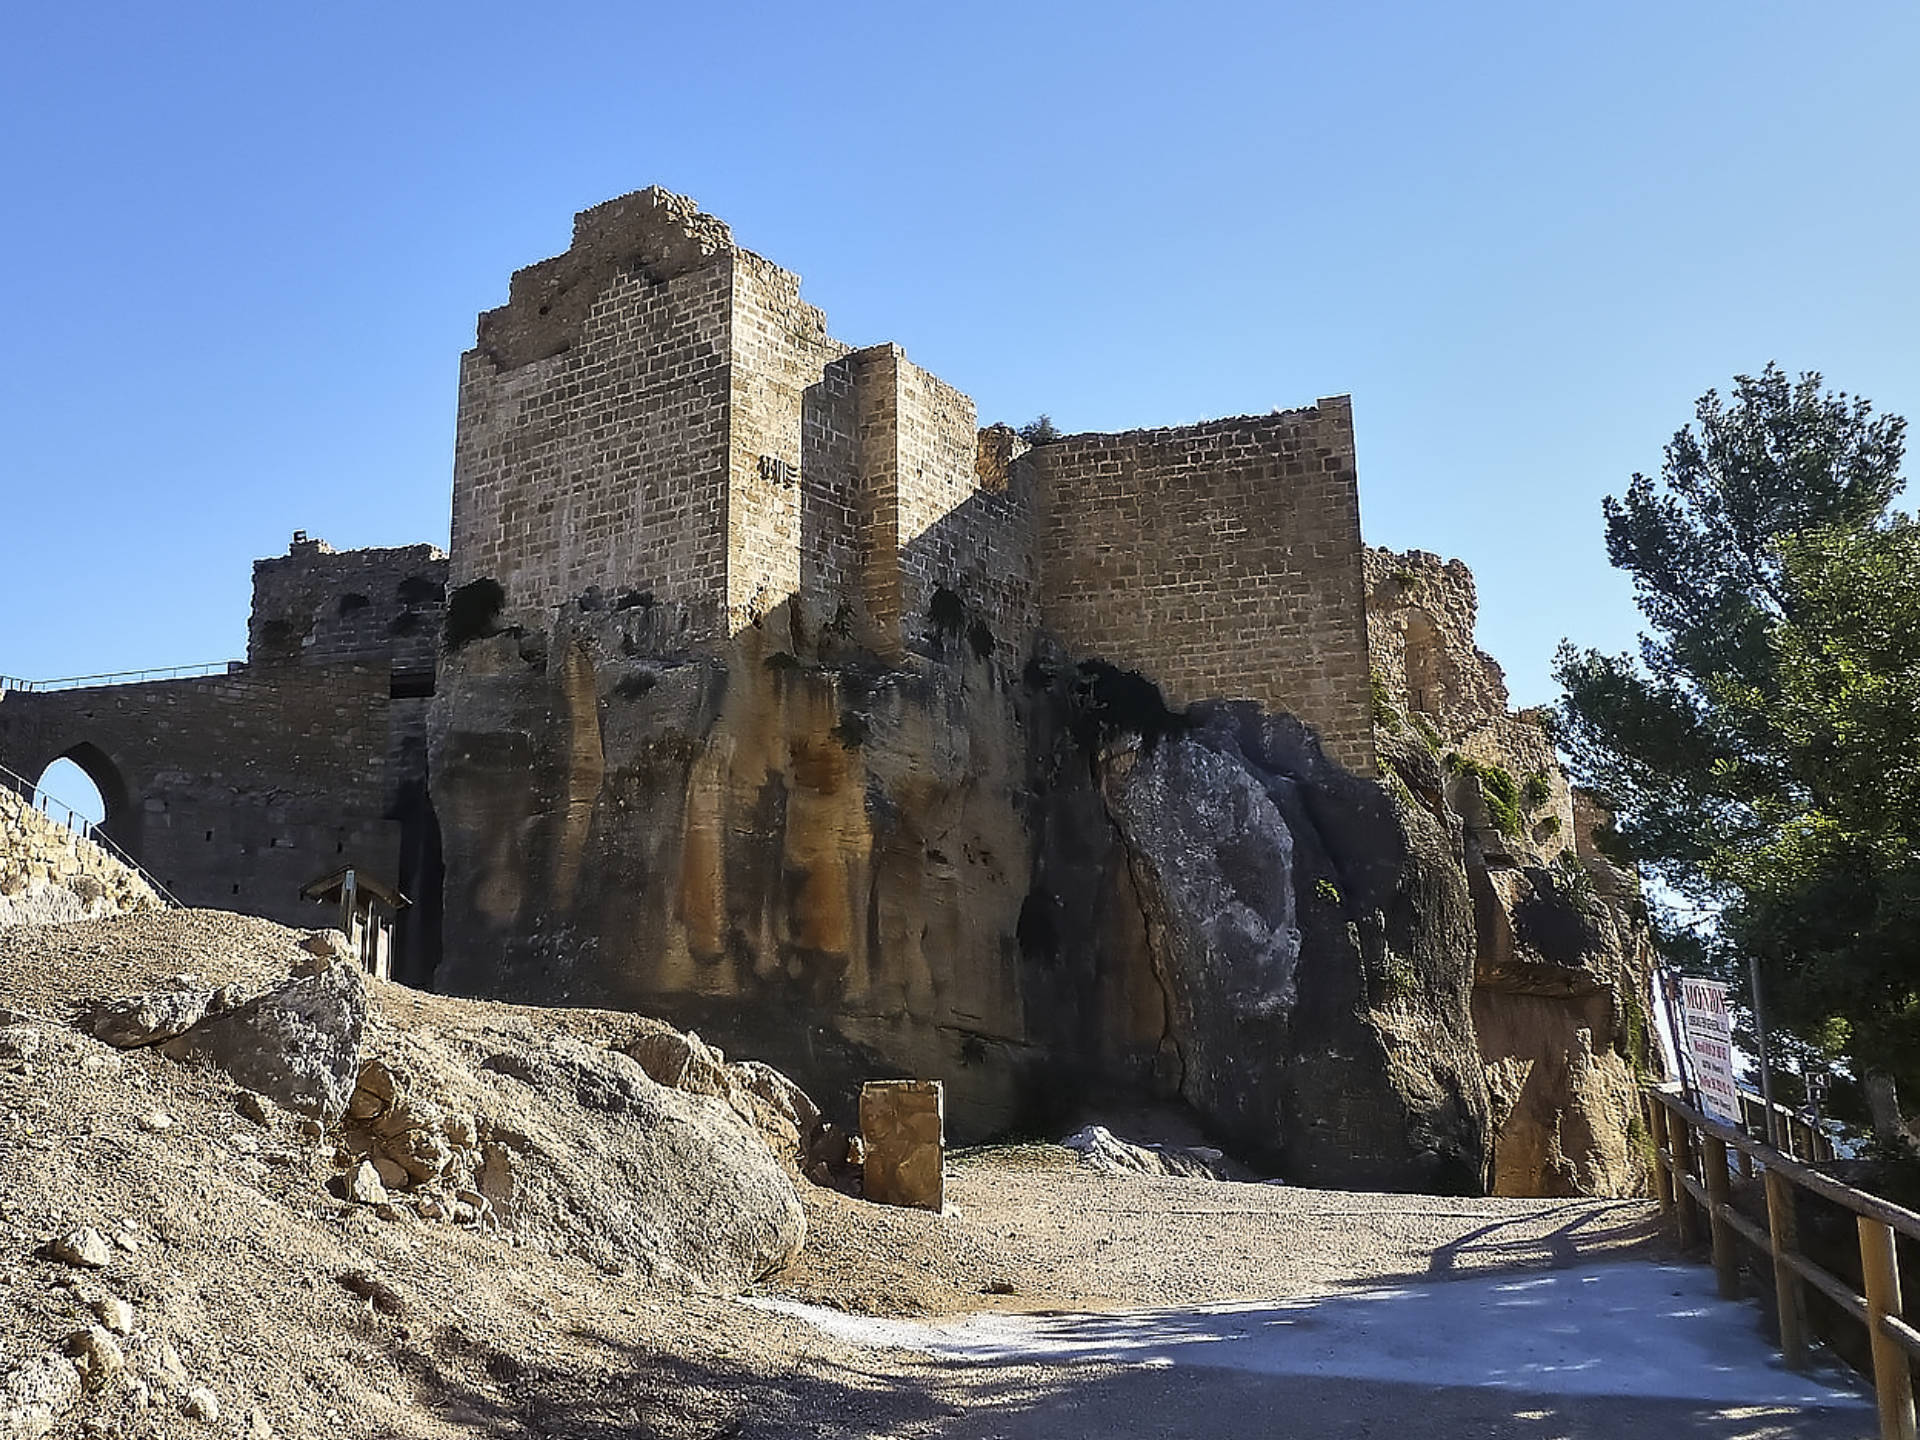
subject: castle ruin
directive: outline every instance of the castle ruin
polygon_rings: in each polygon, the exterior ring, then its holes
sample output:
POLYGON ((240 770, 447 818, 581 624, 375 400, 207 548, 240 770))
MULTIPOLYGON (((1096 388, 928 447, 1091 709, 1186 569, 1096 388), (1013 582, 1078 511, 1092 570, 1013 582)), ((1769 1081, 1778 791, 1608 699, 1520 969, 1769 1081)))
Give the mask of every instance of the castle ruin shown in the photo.
MULTIPOLYGON (((727 227, 684 198, 651 188, 581 212, 567 252, 521 270, 461 361, 450 546, 338 551, 300 535, 286 555, 256 562, 247 658, 224 673, 136 683, 0 690, 0 763, 31 777, 65 756, 92 775, 107 803, 106 832, 185 902, 315 924, 300 886, 348 863, 404 891, 394 974, 407 982, 520 998, 644 1007, 770 1057, 826 1089, 853 1074, 918 1073, 948 1078, 958 1132, 985 1134, 1035 1116, 1043 1092, 1193 1096, 1192 998, 1170 981, 1150 867, 1119 817, 1117 735, 1212 721, 1219 736, 1257 714, 1298 717, 1303 738, 1260 741, 1268 790, 1361 785, 1378 797, 1383 693, 1489 764, 1522 763, 1548 778, 1524 836, 1468 816, 1500 864, 1536 863, 1571 843, 1572 803, 1544 737, 1516 716, 1471 647, 1472 589, 1430 557, 1370 555, 1362 542, 1350 401, 1178 427, 1024 440, 888 343, 856 349, 832 338, 792 274, 736 245, 727 227)), ((1268 1154, 1314 1155, 1319 1179, 1405 1184, 1414 1171, 1471 1189, 1487 1115, 1461 989, 1438 1079, 1413 1101, 1385 1059, 1316 1117, 1273 1118, 1312 1087, 1287 1081, 1263 1117, 1234 1118, 1268 1154)), ((1357 976, 1385 952, 1407 885, 1376 865, 1383 939, 1329 910, 1325 932, 1357 976)), ((1310 896, 1271 914, 1270 953, 1313 948, 1310 896)), ((1349 975, 1317 1002, 1336 1018, 1384 1004, 1349 975)), ((1441 778, 1424 802, 1457 828, 1441 778)))

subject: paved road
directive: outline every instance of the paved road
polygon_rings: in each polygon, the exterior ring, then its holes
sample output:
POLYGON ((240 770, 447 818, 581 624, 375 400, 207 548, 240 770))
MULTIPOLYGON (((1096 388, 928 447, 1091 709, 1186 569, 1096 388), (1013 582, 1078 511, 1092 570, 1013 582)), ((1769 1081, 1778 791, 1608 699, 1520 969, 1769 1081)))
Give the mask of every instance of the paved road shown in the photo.
POLYGON ((792 1305, 779 1306, 843 1340, 874 1347, 879 1366, 903 1349, 918 1357, 909 1363, 951 1409, 916 1433, 1029 1440, 1119 1435, 1151 1437, 1362 1436, 1526 1437, 1530 1440, 1624 1440, 1628 1437, 1854 1437, 1874 1434, 1874 1414, 1864 1393, 1838 1371, 1804 1378, 1781 1368, 1759 1331, 1755 1307, 1718 1300, 1708 1268, 1632 1260, 1536 1272, 1506 1272, 1421 1284, 1363 1287, 1268 1302, 1098 1314, 986 1315, 938 1324, 876 1320, 792 1305))

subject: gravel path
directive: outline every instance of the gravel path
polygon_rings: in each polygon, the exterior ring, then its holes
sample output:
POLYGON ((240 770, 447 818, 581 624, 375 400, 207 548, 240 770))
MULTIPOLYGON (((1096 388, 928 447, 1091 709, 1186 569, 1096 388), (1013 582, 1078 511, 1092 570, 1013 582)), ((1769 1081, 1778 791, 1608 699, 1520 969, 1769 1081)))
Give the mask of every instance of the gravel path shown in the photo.
MULTIPOLYGON (((114 1434, 201 1439, 252 1427, 303 1440, 396 1436, 713 1440, 802 1436, 1304 1436, 1745 1437, 1861 1435, 1860 1413, 1522 1394, 1468 1386, 1250 1373, 1158 1357, 1141 1366, 1094 1354, 1060 1364, 934 1356, 827 1335, 805 1320, 718 1296, 684 1293, 470 1229, 382 1219, 330 1196, 331 1153, 280 1115, 263 1126, 238 1114, 236 1088, 224 1076, 146 1051, 113 1052, 69 1024, 75 1000, 136 992, 175 972, 252 986, 286 973, 297 933, 244 917, 196 912, 0 933, 0 1023, 25 1026, 40 1046, 31 1065, 0 1066, 0 1373, 64 1343, 105 1296, 131 1300, 139 1319, 127 1360, 216 1392, 223 1418, 213 1429, 158 1401, 133 1420, 125 1386, 87 1398, 68 1419, 114 1434), (45 1257, 46 1242, 77 1224, 117 1237, 107 1267, 79 1274, 45 1257)), ((1295 1297, 1350 1297, 1366 1286, 1560 1274, 1596 1259, 1637 1265, 1662 1256, 1649 1205, 1638 1202, 1508 1201, 1346 1194, 1250 1184, 1099 1176, 1057 1147, 1023 1146, 955 1155, 946 1218, 882 1208, 804 1186, 811 1233, 801 1259, 756 1295, 877 1316, 932 1320, 978 1311, 1094 1313, 1295 1297)), ((416 1031, 495 1022, 603 1041, 632 1017, 483 1005, 380 985, 374 1003, 382 1024, 416 1031)))
MULTIPOLYGON (((881 1316, 945 1317, 949 1329, 961 1312, 1016 1311, 1001 1331, 1097 1337, 1069 1359, 1008 1361, 1004 1346, 937 1355, 858 1340, 867 1322, 834 1327, 833 1343, 861 1345, 863 1374, 918 1388, 940 1411, 853 1433, 1066 1440, 1112 1435, 1167 1437, 1525 1437, 1529 1440, 1626 1440, 1630 1437, 1849 1437, 1872 1433, 1870 1408, 1776 1403, 1801 1388, 1791 1377, 1772 1377, 1770 1404, 1598 1394, 1571 1395, 1402 1378, 1253 1373, 1215 1344, 1165 1336, 1213 1320, 1201 1308, 1239 1300, 1288 1302, 1234 1317, 1233 1333, 1278 1324, 1307 1329, 1353 1322, 1331 1316, 1381 1286, 1404 1286, 1456 1328, 1498 1286, 1576 1276, 1598 1266, 1644 1267, 1690 1308, 1712 1290, 1709 1272, 1655 1272, 1670 1256, 1650 1202, 1534 1201, 1361 1194, 1191 1180, 1104 1177, 1084 1169, 1055 1147, 1021 1147, 959 1154, 948 1183, 960 1213, 944 1218, 858 1206, 830 1195, 811 1198, 809 1254, 762 1291, 762 1297, 881 1316), (1185 1307, 1149 1318, 1098 1314, 1142 1307, 1185 1307)), ((1533 1317, 1488 1307, 1475 1347, 1525 1349, 1533 1317)), ((1764 1364, 1758 1308, 1720 1314, 1715 1341, 1747 1339, 1742 1360, 1764 1364)), ((1408 1349, 1404 1336, 1360 1340, 1408 1349)), ((1617 1337, 1596 1363, 1617 1362, 1617 1337)))
POLYGON ((1174 1178, 1114 1177, 1093 1172, 1059 1146, 1016 1146, 960 1153, 951 1159, 948 1193, 957 1213, 946 1217, 869 1206, 823 1190, 810 1194, 808 1249, 764 1293, 863 1313, 932 1315, 979 1309, 1036 1310, 1157 1306, 1320 1293, 1355 1284, 1467 1274, 1495 1268, 1560 1266, 1581 1259, 1660 1253, 1655 1212, 1645 1201, 1537 1201, 1370 1194, 1174 1178))

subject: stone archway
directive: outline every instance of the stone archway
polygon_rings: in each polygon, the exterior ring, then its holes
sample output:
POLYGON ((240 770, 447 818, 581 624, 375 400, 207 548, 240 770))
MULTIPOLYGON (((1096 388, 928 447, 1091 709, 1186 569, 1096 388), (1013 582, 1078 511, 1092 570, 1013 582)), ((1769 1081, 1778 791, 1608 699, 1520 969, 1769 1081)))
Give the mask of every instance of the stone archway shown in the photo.
POLYGON ((90 741, 84 741, 70 746, 51 759, 41 773, 58 760, 66 760, 78 767, 92 783, 99 794, 104 808, 104 817, 97 828, 131 858, 139 859, 140 812, 121 769, 98 745, 90 741))

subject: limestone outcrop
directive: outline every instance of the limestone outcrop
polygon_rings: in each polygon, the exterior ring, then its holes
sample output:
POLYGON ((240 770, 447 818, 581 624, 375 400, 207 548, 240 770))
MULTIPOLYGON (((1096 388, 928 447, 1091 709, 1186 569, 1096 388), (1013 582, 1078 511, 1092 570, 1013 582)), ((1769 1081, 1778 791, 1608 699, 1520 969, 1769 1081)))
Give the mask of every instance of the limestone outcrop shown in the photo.
POLYGON ((966 644, 894 666, 795 645, 752 627, 725 645, 692 645, 670 605, 566 607, 548 626, 512 613, 447 657, 430 719, 430 764, 447 868, 448 928, 440 984, 476 993, 555 999, 655 1012, 794 1073, 843 1124, 861 1079, 895 1074, 944 1080, 954 1139, 1059 1127, 1101 1102, 1178 1099, 1234 1154, 1298 1181, 1474 1192, 1486 1185, 1488 1098, 1472 1035, 1473 916, 1456 834, 1395 790, 1329 762, 1301 723, 1242 703, 1173 714, 1140 678, 1045 647, 1020 669, 966 644))
POLYGON ((1471 914, 1458 866, 1437 823, 1387 788, 1328 763, 1299 722, 1238 705, 1196 708, 1186 732, 1105 756, 1103 790, 1131 864, 1169 1004, 1169 1035, 1179 1054, 1179 1093, 1234 1153, 1318 1185, 1474 1193, 1485 1183, 1487 1102, 1469 1015, 1473 968, 1471 914))
POLYGON ((1493 1113, 1493 1191, 1518 1196, 1641 1194, 1645 1162, 1635 1139, 1638 1123, 1637 1074, 1648 1058, 1651 939, 1636 881, 1600 853, 1608 818, 1592 799, 1569 787, 1540 714, 1511 712, 1500 666, 1472 644, 1478 599, 1467 567, 1420 552, 1372 551, 1368 555, 1370 644, 1375 660, 1377 748, 1384 762, 1429 813, 1457 830, 1472 904, 1475 950, 1472 1017, 1493 1113))

